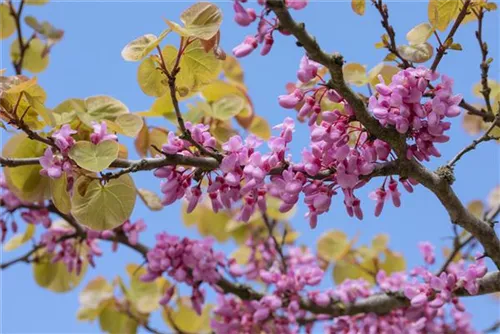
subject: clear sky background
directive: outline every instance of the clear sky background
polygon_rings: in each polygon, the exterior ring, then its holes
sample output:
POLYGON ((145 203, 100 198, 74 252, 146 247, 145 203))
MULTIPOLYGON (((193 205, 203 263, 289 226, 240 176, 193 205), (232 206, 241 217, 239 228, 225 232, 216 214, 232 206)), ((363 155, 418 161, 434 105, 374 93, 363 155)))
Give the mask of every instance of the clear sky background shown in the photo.
MULTIPOLYGON (((74 97, 83 98, 94 95, 110 95, 122 101, 133 111, 148 110, 154 99, 143 94, 135 80, 138 64, 123 61, 119 53, 126 43, 145 33, 159 34, 166 27, 163 18, 177 20, 182 10, 192 4, 187 1, 54 1, 43 7, 26 6, 26 13, 48 21, 65 30, 64 40, 54 48, 50 56, 50 66, 39 77, 39 81, 48 93, 48 106, 53 107, 63 100, 74 97)), ((437 245, 450 245, 451 226, 447 213, 430 192, 419 186, 413 194, 403 192, 402 207, 396 210, 389 202, 380 218, 373 217, 374 203, 366 197, 368 192, 380 185, 381 179, 376 179, 359 193, 366 218, 360 222, 347 216, 340 197, 335 198, 329 213, 320 217, 317 229, 311 230, 303 216, 307 209, 300 203, 296 216, 292 220, 294 227, 302 233, 300 242, 314 248, 316 240, 323 232, 333 228, 343 230, 351 237, 360 233, 360 243, 367 243, 378 233, 386 232, 391 235, 390 248, 404 253, 409 268, 424 263, 416 247, 419 241, 428 240, 437 245)), ((127 263, 140 263, 140 255, 123 248, 112 254, 107 244, 101 243, 106 254, 96 260, 97 269, 88 271, 81 285, 69 293, 57 294, 38 287, 32 277, 31 266, 18 264, 1 273, 0 333, 99 333, 98 323, 77 322, 78 294, 88 281, 102 274, 110 280, 117 275, 126 276, 124 268, 127 263)), ((382 60, 387 52, 373 47, 383 33, 378 13, 372 5, 367 5, 366 15, 359 17, 352 12, 349 1, 314 1, 304 10, 292 13, 297 19, 305 21, 309 31, 314 34, 325 50, 342 52, 346 61, 364 64, 370 69, 382 60)), ((277 105, 277 96, 285 92, 285 83, 296 80, 295 74, 304 51, 296 46, 293 38, 276 35, 275 47, 268 56, 262 57, 256 53, 242 60, 246 83, 258 114, 264 116, 272 125, 280 123, 284 117, 295 115, 277 105)), ((495 143, 486 143, 460 161, 456 171, 457 181, 453 187, 464 202, 476 199, 485 199, 492 188, 499 183, 499 150, 495 143)), ((472 96, 471 88, 480 78, 479 64, 480 54, 474 35, 475 22, 461 27, 455 38, 463 47, 463 52, 451 51, 441 62, 439 72, 448 74, 455 78, 455 91, 461 93, 470 101, 481 102, 472 96)), ((149 229, 141 235, 141 242, 152 245, 156 233, 163 231, 183 236, 198 237, 197 231, 182 226, 179 203, 154 213, 150 212, 139 201, 131 219, 145 218, 149 229)), ((427 20, 427 4, 422 2, 389 2, 390 20, 396 31, 398 43, 405 43, 404 36, 412 27, 427 20)), ((473 316, 473 323, 477 329, 487 328, 499 317, 499 304, 490 296, 463 299, 473 316)), ((232 22, 233 13, 230 1, 217 1, 225 16, 222 28, 222 46, 229 53, 246 35, 255 33, 255 26, 243 29, 232 22)), ((453 120, 450 143, 438 145, 443 157, 432 161, 428 166, 434 168, 446 162, 473 139, 461 129, 461 117, 453 120)), ((495 60, 490 72, 493 78, 499 79, 499 11, 487 14, 484 29, 484 37, 495 60)), ((146 172, 134 174, 135 181, 143 187, 159 192, 159 181, 146 172)), ((304 126, 296 134, 292 149, 296 162, 303 147, 308 141, 308 130, 304 126)), ((13 73, 8 55, 12 37, 1 44, 1 68, 7 68, 9 75, 13 73)), ((159 314, 154 314, 151 325, 168 332, 159 314)), ((2 255, 4 261, 20 255, 28 249, 27 245, 21 249, 2 255)), ((228 254, 235 246, 229 242, 219 247, 228 254)), ((137 158, 134 150, 130 148, 131 158, 137 158)), ((443 257, 438 249, 438 265, 443 257)), ((125 140, 131 148, 132 140, 125 140)), ((327 279, 323 286, 332 283, 327 279)), ((157 123, 166 125, 167 121, 157 123)))

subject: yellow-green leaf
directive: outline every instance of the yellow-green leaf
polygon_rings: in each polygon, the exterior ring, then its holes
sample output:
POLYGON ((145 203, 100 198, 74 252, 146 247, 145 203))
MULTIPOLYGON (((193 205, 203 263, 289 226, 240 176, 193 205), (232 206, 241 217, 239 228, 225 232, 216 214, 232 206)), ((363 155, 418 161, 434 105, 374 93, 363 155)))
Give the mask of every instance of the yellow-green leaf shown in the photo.
POLYGON ((388 250, 386 250, 385 253, 385 261, 383 261, 380 265, 380 269, 385 271, 389 276, 391 273, 404 271, 406 268, 406 262, 402 254, 388 250))
POLYGON ((16 27, 14 18, 10 15, 10 11, 8 5, 3 3, 1 4, 0 5, 0 39, 4 39, 9 37, 15 31, 16 27))
MULTIPOLYGON (((30 165, 11 168, 5 167, 4 170, 6 181, 11 191, 18 197, 26 201, 31 202, 43 200, 49 196, 49 179, 40 175, 41 165, 30 165)), ((29 139, 24 133, 20 133, 11 137, 3 147, 2 156, 8 158, 30 158, 42 156, 45 150, 45 145, 37 141, 29 139)))
POLYGON ((342 283, 345 279, 357 279, 361 278, 364 279, 372 285, 375 281, 373 273, 376 271, 375 262, 371 259, 367 259, 360 263, 357 261, 353 255, 347 255, 342 259, 336 262, 333 269, 333 278, 335 283, 338 284, 342 283))
MULTIPOLYGON (((87 263, 84 259, 80 275, 77 275, 74 270, 70 274, 65 264, 61 261, 57 261, 56 263, 52 263, 52 255, 42 250, 38 250, 36 256, 38 261, 32 263, 33 275, 35 280, 38 285, 54 292, 64 292, 69 291, 76 287, 80 283, 84 276, 87 268, 87 263)), ((82 248, 82 253, 87 251, 82 248)))
POLYGON ((265 140, 269 139, 271 135, 271 129, 267 121, 263 118, 259 116, 254 116, 252 120, 251 124, 248 130, 253 134, 265 140))
POLYGON ((199 2, 190 7, 181 14, 181 20, 184 24, 184 28, 176 23, 168 20, 166 21, 170 28, 185 37, 192 37, 207 40, 211 39, 219 30, 220 25, 222 21, 222 13, 216 5, 206 2, 199 2))
MULTIPOLYGON (((129 108, 120 101, 112 97, 108 96, 93 96, 85 99, 85 108, 84 112, 89 116, 91 120, 95 121, 104 120, 102 119, 112 120, 121 115, 129 113, 129 108)), ((78 103, 77 105, 74 107, 78 107, 78 103)))
POLYGON ((137 115, 145 117, 166 117, 169 115, 175 115, 174 108, 171 97, 169 91, 162 96, 156 99, 153 104, 149 111, 136 113, 137 115))
POLYGON ((368 80, 368 79, 365 66, 362 65, 357 63, 348 63, 343 66, 343 71, 344 79, 349 83, 353 84, 357 86, 362 86, 367 84, 368 80))
POLYGON ((123 114, 118 116, 112 123, 111 130, 115 131, 118 133, 131 137, 136 137, 141 129, 143 124, 143 120, 139 115, 131 113, 126 113, 128 114, 123 114), (117 126, 114 129, 113 126, 117 126))
POLYGON ((49 0, 25 0, 25 3, 31 5, 43 5, 49 2, 49 0))
POLYGON ((126 313, 118 309, 116 303, 108 303, 102 311, 99 316, 99 321, 101 330, 110 334, 136 334, 138 326, 138 321, 131 317, 126 313))
MULTIPOLYGON (((22 65, 23 68, 33 73, 37 73, 42 71, 48 66, 49 60, 49 55, 45 53, 46 46, 39 38, 33 38, 30 43, 28 47, 25 52, 22 65)), ((11 57, 14 62, 20 61, 20 51, 19 42, 16 38, 11 46, 11 57)))
POLYGON ((381 252, 387 249, 387 247, 389 239, 389 235, 385 234, 377 234, 372 241, 372 245, 373 249, 379 252, 381 252))
POLYGON ((235 57, 231 56, 227 56, 222 65, 223 71, 226 78, 232 81, 242 84, 244 80, 244 75, 243 70, 239 62, 235 57))
POLYGON ((194 310, 189 299, 185 297, 178 299, 176 309, 166 308, 162 311, 162 316, 165 322, 172 328, 177 328, 181 331, 187 333, 193 333, 202 334, 211 332, 210 323, 210 313, 212 306, 208 303, 203 309, 200 317, 194 310), (171 324, 173 320, 174 324, 171 324))
POLYGON ((165 30, 158 37, 153 34, 146 34, 137 38, 126 45, 123 49, 121 53, 122 57, 127 61, 138 61, 142 59, 148 55, 152 50, 158 46, 161 41, 165 38, 169 31, 170 30, 165 30))
POLYGON ((489 208, 496 208, 499 204, 500 206, 500 185, 498 185, 489 193, 488 198, 488 202, 489 208))
POLYGON ((77 114, 77 110, 85 110, 85 104, 84 100, 80 99, 69 99, 62 102, 55 107, 52 111, 53 116, 55 119, 57 126, 71 123, 75 118, 77 114))
POLYGON ((50 186, 51 198, 53 203, 59 211, 65 214, 69 213, 71 209, 71 204, 70 195, 68 191, 68 184, 67 180, 66 173, 63 173, 60 178, 54 179, 50 178, 50 186))
POLYGON ((132 179, 129 175, 123 175, 118 178, 111 180, 104 185, 100 184, 100 180, 90 180, 84 176, 80 177, 75 183, 72 199, 72 208, 71 212, 75 218, 79 223, 92 229, 100 231, 112 229, 124 223, 130 216, 134 208, 136 197, 136 192, 134 183, 132 179))
POLYGON ((33 236, 35 232, 35 225, 33 224, 27 224, 27 225, 26 229, 24 233, 18 233, 16 234, 10 239, 4 243, 3 248, 4 251, 11 251, 19 247, 30 240, 33 236))
POLYGON ((455 17, 461 3, 460 1, 454 0, 430 0, 428 6, 428 15, 429 21, 432 25, 432 26, 441 31, 445 31, 450 23, 455 17))
POLYGON ((394 66, 384 63, 380 63, 377 65, 369 71, 368 75, 369 81, 370 82, 372 86, 374 86, 380 82, 378 78, 379 73, 383 78, 386 84, 390 84, 392 81, 392 77, 397 73, 401 70, 400 69, 394 66))
POLYGON ((69 157, 76 162, 77 165, 87 170, 95 172, 99 172, 109 167, 114 160, 118 157, 119 145, 116 141, 110 140, 106 140, 97 144, 97 145, 87 141, 80 141, 76 142, 69 152, 69 157))
POLYGON ((139 279, 148 271, 144 268, 134 264, 129 264, 126 268, 130 281, 130 288, 128 291, 128 297, 135 307, 140 313, 147 314, 152 312, 159 308, 159 302, 163 295, 164 289, 167 285, 167 281, 161 277, 152 282, 143 282, 139 279))
POLYGON ((217 101, 212 104, 212 112, 211 116, 216 119, 223 120, 228 120, 237 115, 241 112, 245 105, 245 101, 241 97, 234 95, 230 95, 224 97, 217 101))
POLYGON ((137 191, 140 197, 144 203, 150 210, 155 211, 159 211, 163 209, 163 205, 162 205, 160 197, 155 193, 149 190, 140 188, 137 191))
POLYGON ((332 262, 337 261, 341 259, 350 251, 351 245, 345 233, 341 231, 335 230, 331 230, 321 235, 317 242, 317 250, 318 256, 322 258, 323 260, 332 262))
POLYGON ((398 51, 403 58, 409 61, 416 63, 421 63, 425 62, 430 59, 433 55, 434 48, 428 43, 421 43, 423 44, 405 45, 401 45, 397 47, 398 51))
POLYGON ((216 79, 220 72, 222 65, 222 61, 216 58, 213 53, 206 53, 200 41, 196 40, 187 46, 181 59, 180 65, 181 69, 180 74, 190 76, 194 85, 188 89, 197 89, 207 84, 216 79))
POLYGON ((141 89, 146 95, 159 97, 167 93, 168 88, 165 82, 166 78, 164 74, 158 69, 158 66, 152 57, 148 57, 142 61, 138 68, 137 77, 138 82, 141 89))
POLYGON ((416 45, 424 43, 429 39, 432 34, 433 34, 434 30, 430 24, 426 22, 418 25, 414 27, 406 34, 406 38, 410 45, 416 45))
POLYGON ((481 219, 483 218, 484 206, 483 202, 479 200, 476 200, 472 201, 467 204, 467 208, 471 214, 475 216, 476 218, 481 219))
POLYGON ((78 320, 85 321, 91 321, 95 320, 106 306, 113 298, 113 286, 104 279, 106 278, 99 276, 89 282, 85 288, 80 292, 79 297, 80 308, 78 311, 77 316, 78 320))
POLYGON ((351 0, 351 6, 354 12, 359 15, 364 15, 365 11, 366 4, 366 0, 351 0))

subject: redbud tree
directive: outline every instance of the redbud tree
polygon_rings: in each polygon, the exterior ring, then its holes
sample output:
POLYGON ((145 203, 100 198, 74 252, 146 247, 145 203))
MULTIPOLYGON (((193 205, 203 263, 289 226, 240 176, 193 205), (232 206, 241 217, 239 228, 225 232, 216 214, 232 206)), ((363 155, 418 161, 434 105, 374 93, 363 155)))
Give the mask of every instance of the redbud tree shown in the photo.
MULTIPOLYGON (((132 112, 119 100, 105 95, 68 99, 53 107, 45 104, 47 96, 34 75, 44 70, 63 39, 64 31, 23 12, 25 6, 46 4, 40 0, 4 1, 0 6, 2 39, 11 38, 12 67, 2 70, 0 82, 0 113, 5 139, 1 156, 0 228, 4 254, 1 270, 23 263, 29 263, 38 286, 58 293, 80 288, 78 320, 98 322, 102 331, 112 333, 134 333, 139 330, 162 333, 476 333, 462 299, 500 292, 500 242, 494 228, 500 209, 500 189, 493 189, 486 204, 479 200, 465 205, 453 190, 454 181, 472 184, 474 179, 456 180, 454 171, 469 152, 500 138, 500 85, 488 77, 493 61, 483 34, 483 23, 498 7, 487 0, 430 0, 427 17, 406 34, 407 44, 397 44, 387 5, 381 0, 352 0, 352 11, 361 16, 368 10, 380 15, 382 38, 374 47, 387 50, 384 61, 369 71, 354 59, 344 59, 341 52, 329 53, 294 14, 308 10, 308 0, 261 0, 251 4, 243 0, 234 0, 224 19, 233 21, 243 40, 230 51, 220 48, 222 12, 216 4, 205 2, 189 4, 179 18, 167 17, 164 32, 139 36, 121 50, 123 61, 136 62, 139 89, 156 100, 148 111, 132 112), (323 217, 326 212, 343 210, 354 219, 367 220, 384 215, 384 206, 402 207, 416 188, 426 188, 429 201, 438 201, 449 217, 452 240, 436 246, 427 241, 408 246, 421 254, 421 264, 408 269, 400 252, 389 248, 388 234, 378 233, 369 245, 361 245, 323 217), (281 64, 268 64, 265 56, 286 43, 293 43, 304 52, 290 83, 276 99, 276 109, 285 114, 281 123, 269 125, 252 103, 238 58, 259 57, 263 67, 270 68, 281 64), (449 53, 465 52, 455 34, 464 24, 475 25, 480 60, 478 77, 469 79, 482 103, 470 104, 454 86, 454 73, 440 73, 439 66, 449 53), (200 238, 174 236, 166 225, 151 244, 140 242, 152 222, 131 215, 138 204, 169 215, 169 204, 182 203, 184 224, 197 226, 200 238), (441 157, 440 149, 450 140, 449 131, 459 118, 474 140, 435 170, 429 169, 429 161, 441 157), (112 281, 99 276, 98 257, 112 257, 124 247, 133 250, 138 256, 112 281), (305 245, 290 220, 299 204, 305 209, 306 233, 313 234, 317 225, 331 224, 332 229, 318 236, 317 245, 305 245), (153 174, 158 181, 155 190, 142 188, 140 174, 153 174), (231 254, 222 253, 216 244, 230 240, 236 246, 231 254), (165 321, 162 327, 150 324, 150 315, 159 311, 165 321), (306 144, 293 139, 299 127, 309 132, 306 144), (26 251, 20 256, 10 256, 7 252, 22 247, 26 251), (85 275, 92 277, 86 287, 77 287, 85 275), (124 145, 124 137, 133 138, 135 148, 124 145), (291 147, 303 148, 301 155, 291 155, 291 147), (374 213, 364 207, 369 200, 375 203, 374 213), (442 262, 437 260, 441 247, 446 246, 442 262), (141 159, 127 158, 133 149, 141 159), (359 194, 368 188, 368 198, 359 194)), ((404 220, 405 207, 398 210, 404 220)))

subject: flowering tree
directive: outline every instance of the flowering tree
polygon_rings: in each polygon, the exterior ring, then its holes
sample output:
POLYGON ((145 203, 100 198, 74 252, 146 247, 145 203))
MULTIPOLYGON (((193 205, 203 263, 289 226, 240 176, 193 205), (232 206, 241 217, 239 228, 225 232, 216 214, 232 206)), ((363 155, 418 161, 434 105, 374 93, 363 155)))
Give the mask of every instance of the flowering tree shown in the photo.
MULTIPOLYGON (((14 76, 1 76, 0 107, 3 128, 11 134, 2 151, 1 236, 5 252, 22 246, 29 249, 23 256, 3 261, 2 271, 20 262, 31 263, 35 281, 42 287, 59 293, 76 287, 96 258, 105 255, 98 244, 111 241, 114 251, 125 246, 139 253, 144 263, 127 266, 128 282, 118 277, 112 282, 97 276, 81 292, 78 319, 88 321, 98 320, 103 331, 114 333, 135 332, 140 327, 153 333, 167 332, 149 325, 149 314, 160 309, 170 329, 178 333, 295 333, 299 332, 358 333, 474 333, 461 298, 500 292, 500 242, 493 227, 500 210, 499 187, 492 191, 488 207, 477 201, 465 206, 453 191, 454 168, 472 150, 488 140, 500 140, 500 85, 487 77, 492 60, 482 34, 483 19, 497 6, 485 0, 430 0, 428 22, 417 25, 406 36, 409 45, 397 45, 387 6, 380 0, 373 0, 371 9, 379 12, 384 33, 376 47, 388 49, 385 61, 367 73, 362 65, 345 61, 340 53, 326 53, 302 23, 294 21, 292 11, 305 9, 308 0, 258 0, 259 10, 241 0, 234 0, 234 22, 253 31, 228 55, 219 47, 222 14, 216 5, 200 1, 183 11, 179 23, 167 20, 167 28, 160 35, 146 34, 127 44, 121 53, 124 60, 138 62, 137 79, 143 93, 157 98, 149 111, 132 114, 124 104, 108 95, 66 100, 50 110, 45 106, 46 94, 35 78, 26 76, 22 72, 40 73, 47 65, 50 52, 63 37, 63 31, 22 13, 25 5, 41 5, 47 1, 23 0, 16 4, 8 0, 0 5, 2 39, 16 33, 11 48, 14 76), (412 192, 415 186, 429 189, 429 200, 439 200, 449 215, 455 234, 444 263, 435 263, 435 246, 426 241, 417 245, 423 257, 421 266, 407 269, 403 256, 388 248, 388 235, 377 235, 370 246, 358 246, 341 231, 333 230, 320 236, 316 248, 304 247, 289 220, 298 201, 304 203, 308 211, 305 218, 313 230, 332 206, 343 206, 350 216, 358 218, 383 214, 384 205, 401 206, 401 191, 412 192), (271 130, 265 119, 254 110, 237 57, 267 55, 278 44, 292 41, 305 51, 296 74, 298 80, 278 97, 280 107, 291 110, 288 116, 271 130), (480 55, 481 80, 476 89, 485 105, 470 105, 453 87, 453 78, 436 70, 447 53, 461 51, 461 45, 453 40, 456 31, 465 23, 476 24, 480 55), (149 222, 129 219, 138 200, 155 212, 177 201, 183 201, 185 224, 197 226, 206 239, 194 240, 165 233, 158 234, 154 245, 144 245, 139 239, 149 222), (425 167, 428 160, 441 156, 438 148, 449 140, 450 119, 462 114, 467 131, 481 135, 434 172, 425 167), (296 125, 310 129, 310 140, 299 158, 289 155, 296 125), (137 173, 153 173, 160 181, 161 196, 138 185, 137 173), (359 188, 373 189, 369 197, 376 202, 375 213, 364 213, 359 188), (214 249, 214 242, 232 239, 240 246, 229 256, 214 249), (140 160, 128 160, 128 149, 119 141, 122 136, 133 137, 140 160), (175 131, 145 124, 150 117, 163 117, 175 125, 175 131), (317 288, 331 264, 333 277, 330 289, 317 288), (21 28, 22 19, 34 32, 26 39, 21 28), (367 86, 370 94, 364 96, 357 87, 367 86), (178 46, 159 44, 177 38, 178 46), (430 61, 430 68, 418 65, 430 61), (251 134, 241 137, 241 129, 251 134)), ((352 9, 361 16, 366 11, 364 0, 352 0, 352 9)))

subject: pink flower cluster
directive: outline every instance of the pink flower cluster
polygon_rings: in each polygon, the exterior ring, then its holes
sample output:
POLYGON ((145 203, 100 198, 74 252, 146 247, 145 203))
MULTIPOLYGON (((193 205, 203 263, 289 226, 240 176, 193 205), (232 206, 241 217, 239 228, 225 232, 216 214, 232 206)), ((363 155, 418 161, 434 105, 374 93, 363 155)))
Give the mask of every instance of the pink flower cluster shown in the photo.
POLYGON ((409 68, 401 71, 394 75, 389 85, 384 83, 383 78, 379 76, 381 83, 376 85, 377 95, 370 96, 369 107, 375 117, 385 126, 394 126, 399 133, 406 134, 416 142, 409 146, 407 153, 408 159, 415 158, 419 160, 429 160, 431 156, 439 157, 440 153, 433 144, 447 142, 450 138, 443 133, 450 128, 451 123, 445 121, 445 117, 456 117, 461 113, 458 105, 462 99, 461 95, 454 95, 452 91, 453 79, 443 75, 442 80, 435 88, 429 88, 430 82, 438 79, 440 75, 428 69, 421 67, 419 68, 409 68), (425 101, 424 96, 433 96, 425 101))
POLYGON ((17 233, 18 229, 18 225, 13 213, 16 209, 21 209, 20 216, 23 221, 27 223, 36 225, 40 224, 46 228, 51 227, 51 220, 49 216, 49 211, 45 208, 34 208, 32 203, 26 202, 19 199, 8 187, 3 173, 0 173, 0 200, 1 206, 7 209, 1 213, 0 220, 0 241, 4 243, 8 230, 8 220, 10 220, 10 225, 12 233, 17 233))
MULTIPOLYGON (((156 236, 156 245, 147 254, 148 265, 147 269, 148 271, 141 279, 147 282, 153 281, 164 273, 178 282, 185 283, 193 288, 191 299, 193 307, 199 315, 201 312, 205 297, 204 291, 200 289, 200 285, 205 282, 213 286, 221 277, 217 269, 220 266, 225 266, 225 258, 223 253, 217 252, 212 249, 213 240, 209 239, 205 239, 200 241, 186 238, 181 239, 166 233, 161 233, 156 236)), ((164 306, 169 302, 173 294, 173 290, 167 292, 161 302, 164 306)))
MULTIPOLYGON (((270 52, 274 42, 273 33, 277 30, 283 34, 289 34, 285 31, 279 30, 279 21, 275 18, 271 19, 267 17, 269 13, 266 5, 265 0, 259 0, 257 3, 264 7, 259 16, 253 8, 244 8, 242 4, 247 0, 234 0, 233 6, 235 13, 234 19, 237 24, 244 27, 248 26, 254 21, 258 20, 257 28, 257 32, 255 36, 250 35, 246 37, 242 43, 231 50, 236 57, 243 57, 248 55, 257 48, 259 44, 262 44, 261 55, 266 55, 270 52)), ((303 9, 307 4, 309 0, 287 0, 286 5, 290 8, 298 10, 303 9)))
POLYGON ((47 252, 53 255, 51 262, 54 263, 61 261, 66 265, 68 272, 72 272, 74 269, 77 276, 81 273, 84 258, 94 267, 95 265, 94 256, 102 256, 102 251, 98 245, 98 240, 90 236, 83 240, 78 240, 74 238, 68 238, 75 233, 73 227, 57 226, 51 226, 47 231, 42 234, 40 240, 40 244, 44 245, 47 252))

